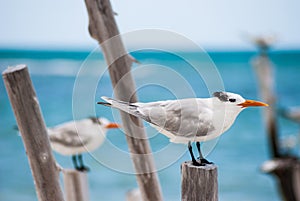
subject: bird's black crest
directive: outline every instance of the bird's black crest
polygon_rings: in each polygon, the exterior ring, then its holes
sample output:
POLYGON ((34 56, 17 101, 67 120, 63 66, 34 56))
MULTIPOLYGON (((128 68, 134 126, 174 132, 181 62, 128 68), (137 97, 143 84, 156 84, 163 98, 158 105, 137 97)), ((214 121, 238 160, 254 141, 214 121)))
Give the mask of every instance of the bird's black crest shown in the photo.
POLYGON ((94 116, 90 116, 89 119, 91 119, 93 123, 97 123, 101 124, 101 123, 98 118, 94 116))
POLYGON ((219 100, 224 102, 228 101, 228 97, 229 98, 227 94, 223 92, 215 92, 214 91, 213 96, 218 98, 219 100))

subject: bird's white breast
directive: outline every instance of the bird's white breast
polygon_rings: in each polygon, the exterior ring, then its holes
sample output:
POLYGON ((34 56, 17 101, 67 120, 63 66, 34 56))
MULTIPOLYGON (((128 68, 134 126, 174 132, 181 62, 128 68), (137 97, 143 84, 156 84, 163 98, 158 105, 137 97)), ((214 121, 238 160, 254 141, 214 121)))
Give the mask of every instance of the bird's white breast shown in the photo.
POLYGON ((186 124, 181 126, 198 126, 200 127, 193 130, 202 131, 207 131, 207 133, 203 135, 199 134, 198 136, 196 133, 192 135, 183 133, 184 134, 180 134, 174 133, 162 127, 156 125, 150 124, 160 132, 166 136, 169 137, 171 142, 178 143, 187 143, 190 141, 207 141, 215 138, 219 136, 229 129, 232 125, 237 116, 241 110, 241 109, 237 107, 233 107, 222 104, 218 102, 214 102, 213 99, 198 99, 198 108, 194 107, 193 112, 198 112, 199 116, 190 114, 191 116, 195 116, 195 118, 199 118, 195 122, 199 121, 200 123, 194 124, 195 125, 190 124, 186 124), (205 122, 203 124, 200 122, 205 122))

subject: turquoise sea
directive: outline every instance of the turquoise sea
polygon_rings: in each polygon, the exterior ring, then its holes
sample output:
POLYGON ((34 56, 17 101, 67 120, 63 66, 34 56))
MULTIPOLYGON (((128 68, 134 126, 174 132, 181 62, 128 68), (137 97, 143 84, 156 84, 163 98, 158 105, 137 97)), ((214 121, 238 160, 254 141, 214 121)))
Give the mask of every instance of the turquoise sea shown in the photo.
MULTIPOLYGON (((2 73, 9 66, 20 64, 27 64, 38 97, 43 115, 47 126, 53 126, 60 123, 93 115, 104 116, 111 120, 120 121, 117 112, 95 104, 102 95, 111 96, 113 92, 108 73, 103 71, 105 63, 101 54, 96 52, 89 56, 90 52, 86 51, 39 51, 17 50, 0 50, 0 69, 2 73)), ((221 89, 221 85, 216 86, 216 82, 223 84, 226 91, 236 92, 249 99, 259 99, 259 92, 255 74, 251 65, 251 59, 256 56, 257 52, 212 52, 208 53, 215 65, 205 56, 196 52, 175 52, 151 51, 142 51, 131 53, 142 64, 134 64, 133 73, 138 89, 139 99, 144 102, 188 97, 194 95, 198 97, 207 97, 212 90, 221 89), (191 63, 204 69, 201 73, 191 67, 191 63)), ((207 151, 207 158, 215 163, 218 167, 219 191, 219 201, 275 201, 281 199, 272 176, 266 175, 260 171, 260 167, 263 162, 269 159, 268 145, 261 108, 251 108, 242 112, 231 129, 219 138, 211 152, 207 151)), ((89 175, 90 199, 95 200, 118 201, 125 200, 126 191, 137 187, 135 176, 132 172, 125 138, 122 130, 110 130, 103 147, 93 153, 84 155, 85 161, 92 170, 89 175)), ((31 174, 21 138, 14 128, 16 123, 2 80, 0 86, 0 201, 28 201, 37 200, 31 174)), ((159 168, 158 174, 165 200, 170 201, 180 200, 180 163, 191 158, 183 145, 170 145, 167 138, 158 134, 145 123, 152 150, 156 153, 155 162, 159 168)), ((278 103, 278 107, 289 107, 299 105, 300 93, 300 51, 272 51, 270 56, 274 65, 278 103)), ((287 120, 278 118, 281 136, 299 133, 299 126, 287 120)), ((72 167, 71 159, 55 154, 57 161, 64 167, 72 167)), ((298 154, 299 147, 295 147, 294 153, 298 154)))

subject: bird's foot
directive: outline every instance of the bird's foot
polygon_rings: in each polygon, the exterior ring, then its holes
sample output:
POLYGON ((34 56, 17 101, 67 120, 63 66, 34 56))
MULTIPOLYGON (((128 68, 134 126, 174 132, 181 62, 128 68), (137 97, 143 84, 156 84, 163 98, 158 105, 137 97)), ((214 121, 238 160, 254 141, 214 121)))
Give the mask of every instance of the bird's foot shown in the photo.
POLYGON ((194 160, 192 160, 192 164, 195 166, 205 166, 205 164, 203 162, 202 164, 200 160, 200 164, 198 161, 194 160))
POLYGON ((83 172, 89 172, 90 170, 90 168, 86 166, 84 166, 76 168, 76 170, 83 172))
POLYGON ((191 163, 195 166, 200 166, 202 164, 198 163, 200 162, 194 161, 191 163))
POLYGON ((213 162, 209 162, 209 161, 203 158, 201 160, 200 158, 200 163, 203 167, 204 166, 207 164, 213 164, 213 162))

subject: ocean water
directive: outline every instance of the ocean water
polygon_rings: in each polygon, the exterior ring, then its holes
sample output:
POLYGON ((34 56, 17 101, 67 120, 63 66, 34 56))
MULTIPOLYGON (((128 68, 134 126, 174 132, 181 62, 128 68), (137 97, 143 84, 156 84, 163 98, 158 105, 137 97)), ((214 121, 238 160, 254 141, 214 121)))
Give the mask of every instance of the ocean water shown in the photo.
MULTIPOLYGON (((53 126, 60 123, 93 115, 104 116, 113 121, 120 121, 117 111, 94 104, 103 96, 113 96, 113 91, 103 58, 99 52, 91 53, 85 52, 33 51, 24 51, 2 50, 0 54, 0 69, 2 73, 8 66, 20 64, 27 64, 40 104, 43 115, 47 126, 53 126)), ((224 90, 238 93, 248 99, 259 99, 259 92, 255 74, 251 66, 251 60, 256 56, 256 52, 210 52, 209 56, 194 52, 184 52, 142 51, 131 53, 142 64, 134 64, 132 73, 137 85, 139 100, 145 102, 150 101, 192 97, 206 97, 214 90, 224 90)), ((261 108, 252 108, 244 111, 240 114, 232 128, 215 141, 203 145, 207 159, 213 161, 218 167, 219 193, 219 200, 226 201, 238 200, 251 201, 280 200, 280 196, 277 190, 274 178, 259 171, 263 162, 269 159, 268 145, 261 108)), ((93 170, 89 174, 90 200, 124 201, 126 192, 137 187, 123 130, 112 130, 107 133, 107 138, 103 146, 93 153, 84 154, 85 163, 93 170)), ((28 201, 37 200, 31 174, 22 141, 14 127, 16 123, 5 89, 1 80, 0 85, 0 160, 0 200, 7 201, 28 201)), ((190 158, 184 145, 172 145, 165 136, 159 134, 145 123, 151 147, 153 151, 164 198, 168 201, 180 200, 180 164, 190 158)), ((300 93, 300 52, 295 51, 271 52, 271 58, 274 65, 278 103, 278 107, 287 107, 299 105, 300 93)), ((278 118, 281 137, 299 133, 299 126, 285 119, 278 118)), ((62 166, 68 168, 72 167, 71 159, 55 153, 55 157, 62 166)), ((298 154, 299 147, 295 147, 293 153, 298 154)))

